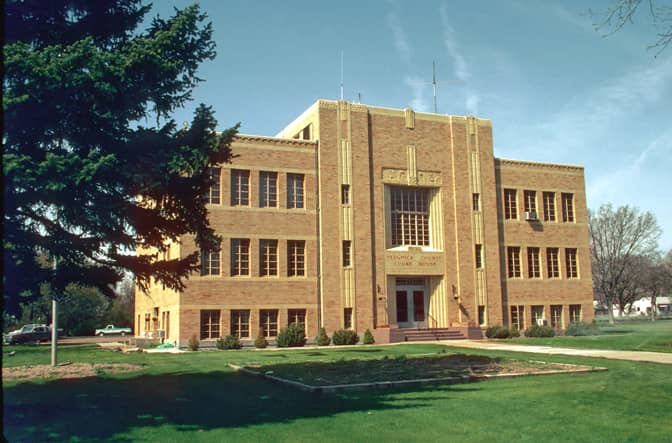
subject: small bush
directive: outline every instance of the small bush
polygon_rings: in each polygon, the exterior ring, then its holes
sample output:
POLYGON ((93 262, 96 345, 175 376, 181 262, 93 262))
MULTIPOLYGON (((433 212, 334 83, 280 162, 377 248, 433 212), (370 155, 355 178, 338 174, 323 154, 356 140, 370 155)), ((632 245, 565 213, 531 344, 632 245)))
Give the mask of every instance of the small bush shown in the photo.
POLYGON ((359 337, 355 331, 342 329, 334 332, 332 338, 334 345, 353 345, 359 343, 359 337))
POLYGON ((485 334, 487 338, 493 338, 502 339, 511 337, 511 330, 502 326, 491 326, 486 329, 485 334))
POLYGON ((375 340, 370 330, 368 329, 366 329, 363 339, 363 344, 366 345, 374 344, 375 342, 375 340))
POLYGON ((277 347, 300 347, 304 346, 306 342, 306 338, 304 328, 301 324, 291 323, 288 327, 281 329, 281 330, 277 337, 277 347))
POLYGON ((317 335, 316 341, 318 346, 327 346, 331 343, 331 338, 327 335, 326 331, 323 327, 319 329, 318 337, 317 335))
POLYGON ((256 348, 261 349, 265 348, 268 346, 268 342, 266 338, 261 334, 259 334, 256 339, 255 338, 254 344, 256 348))
POLYGON ((565 331, 565 335, 570 336, 585 336, 598 335, 599 333, 598 326, 594 323, 578 322, 574 322, 569 324, 565 331))
POLYGON ((555 337, 555 330, 547 325, 542 326, 535 325, 528 327, 525 331, 525 337, 555 337))
POLYGON ((236 349, 241 349, 242 345, 239 338, 233 335, 227 335, 227 336, 219 338, 216 343, 217 348, 221 350, 236 349))
POLYGON ((521 336, 519 329, 515 327, 511 327, 509 331, 510 331, 510 337, 513 338, 517 338, 521 336))
POLYGON ((196 335, 197 334, 193 334, 188 341, 188 348, 192 351, 196 351, 198 350, 200 346, 200 342, 196 335))

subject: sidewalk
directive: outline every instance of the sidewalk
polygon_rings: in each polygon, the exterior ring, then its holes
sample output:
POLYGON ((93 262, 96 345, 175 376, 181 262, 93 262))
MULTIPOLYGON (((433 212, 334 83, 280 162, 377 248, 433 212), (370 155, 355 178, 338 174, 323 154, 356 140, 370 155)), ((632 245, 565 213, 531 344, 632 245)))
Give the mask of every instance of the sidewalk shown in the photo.
POLYGON ((469 348, 533 353, 542 354, 557 354, 577 356, 594 357, 623 360, 650 362, 665 364, 672 364, 672 353, 649 352, 643 351, 629 351, 567 348, 543 346, 510 344, 486 340, 446 340, 439 343, 449 346, 469 348))

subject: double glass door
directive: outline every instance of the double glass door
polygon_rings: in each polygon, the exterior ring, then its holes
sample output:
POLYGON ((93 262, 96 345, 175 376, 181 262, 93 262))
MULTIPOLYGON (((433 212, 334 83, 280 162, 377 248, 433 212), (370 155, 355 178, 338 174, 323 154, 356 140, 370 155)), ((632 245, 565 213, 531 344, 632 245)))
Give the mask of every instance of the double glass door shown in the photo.
POLYGON ((426 327, 426 308, 425 291, 424 287, 397 287, 396 292, 396 303, 397 323, 399 327, 408 327, 422 328, 426 327))

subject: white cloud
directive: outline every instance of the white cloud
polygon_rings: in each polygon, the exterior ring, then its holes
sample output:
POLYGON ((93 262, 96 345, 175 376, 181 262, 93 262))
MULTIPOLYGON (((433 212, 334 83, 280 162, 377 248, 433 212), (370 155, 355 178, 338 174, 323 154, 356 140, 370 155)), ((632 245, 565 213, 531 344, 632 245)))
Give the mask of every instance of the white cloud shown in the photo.
POLYGON ((386 22, 393 34, 395 46, 404 64, 409 65, 411 64, 412 54, 411 46, 410 46, 408 38, 395 12, 389 12, 386 17, 386 22))
POLYGON ((407 76, 405 80, 406 85, 410 87, 413 92, 413 98, 409 104, 412 109, 422 112, 430 112, 429 103, 426 95, 427 89, 427 82, 421 79, 413 77, 407 76))
POLYGON ((453 71, 455 76, 461 81, 466 82, 470 79, 470 75, 468 67, 464 57, 461 52, 455 37, 455 32, 449 21, 446 4, 443 4, 440 9, 440 13, 443 30, 444 44, 453 63, 453 71))

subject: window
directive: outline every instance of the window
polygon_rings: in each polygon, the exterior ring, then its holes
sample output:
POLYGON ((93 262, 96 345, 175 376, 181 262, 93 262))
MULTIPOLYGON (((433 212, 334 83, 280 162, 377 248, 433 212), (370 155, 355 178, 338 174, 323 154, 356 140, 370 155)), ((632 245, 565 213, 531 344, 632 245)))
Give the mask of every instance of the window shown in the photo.
POLYGON ((277 207, 277 172, 272 172, 260 171, 259 194, 259 207, 277 207))
POLYGON ((527 212, 535 212, 536 214, 536 191, 529 190, 525 190, 524 193, 524 211, 527 212))
POLYGON ((305 333, 306 315, 306 309, 288 309, 288 324, 298 324, 302 326, 305 333))
POLYGON ((578 249, 572 248, 568 248, 565 250, 566 266, 566 270, 567 278, 578 278, 577 250, 578 249))
POLYGON ((261 334, 265 337, 273 337, 277 336, 278 330, 278 310, 260 310, 260 330, 261 334))
POLYGON ((543 192, 544 212, 544 221, 549 221, 553 222, 556 221, 555 208, 555 192, 543 192))
POLYGON ((544 309, 543 305, 534 305, 536 306, 531 306, 531 317, 532 325, 536 325, 539 323, 538 320, 543 320, 544 318, 544 309))
POLYGON ((209 168, 208 172, 211 183, 210 188, 206 194, 206 199, 207 203, 214 204, 220 204, 221 186, 221 168, 209 168))
POLYGON ((524 305, 516 305, 510 307, 511 315, 511 326, 521 331, 525 329, 524 322, 524 305))
POLYGON ((559 248, 547 248, 546 253, 547 251, 547 272, 548 278, 560 278, 559 260, 558 256, 559 256, 559 248))
POLYGON ((145 314, 145 331, 151 331, 151 314, 145 314))
POLYGON ((215 252, 201 251, 201 275, 220 275, 220 251, 215 252))
POLYGON ((305 241, 301 240, 287 240, 287 256, 288 276, 305 276, 305 241))
POLYGON ((250 239, 231 239, 231 276, 249 276, 249 255, 250 239))
POLYGON ((475 247, 475 267, 480 270, 483 266, 482 249, 482 245, 480 244, 476 244, 475 247))
POLYGON ((412 245, 417 246, 429 246, 429 214, 428 191, 422 188, 391 187, 391 226, 392 246, 412 245))
POLYGON ((556 328, 561 328, 562 326, 562 305, 551 305, 550 308, 550 312, 551 316, 550 320, 551 324, 551 327, 556 328))
POLYGON ((240 338, 249 338, 250 335, 249 330, 249 326, 250 310, 231 310, 231 328, 230 335, 236 336, 240 338))
POLYGON ((473 193, 472 200, 472 207, 473 211, 480 211, 480 194, 478 193, 473 193))
POLYGON ((518 219, 517 210, 517 193, 515 189, 504 189, 504 213, 505 219, 518 219))
POLYGON ((342 184, 344 185, 341 185, 341 204, 345 205, 350 204, 350 185, 346 184, 342 184))
POLYGON ((485 311, 485 306, 483 305, 479 305, 478 308, 478 318, 479 326, 483 326, 486 324, 485 311))
POLYGON ((347 267, 351 266, 351 244, 352 244, 350 240, 344 240, 342 243, 342 251, 343 267, 347 267))
POLYGON ((569 322, 571 323, 580 322, 581 320, 581 305, 577 304, 571 304, 573 305, 569 305, 569 322))
POLYGON ((304 174, 287 174, 287 208, 304 208, 304 174))
POLYGON ((260 257, 261 261, 260 272, 260 276, 278 276, 278 240, 272 240, 260 239, 260 257))
POLYGON ((562 206, 562 210, 563 222, 574 222, 573 194, 569 193, 561 193, 562 206))
POLYGON ((541 271, 540 266, 539 251, 540 251, 538 247, 527 247, 528 269, 528 278, 541 278, 541 271))
POLYGON ((249 206, 249 171, 232 169, 231 172, 231 206, 249 206))
POLYGON ((521 278, 520 255, 520 247, 507 247, 507 262, 508 278, 521 278))
POLYGON ((200 310, 200 339, 211 339, 220 337, 220 310, 200 310))
POLYGON ((353 308, 349 307, 351 308, 344 308, 344 329, 352 329, 353 325, 352 319, 353 309, 353 308))

